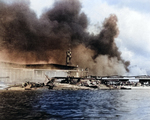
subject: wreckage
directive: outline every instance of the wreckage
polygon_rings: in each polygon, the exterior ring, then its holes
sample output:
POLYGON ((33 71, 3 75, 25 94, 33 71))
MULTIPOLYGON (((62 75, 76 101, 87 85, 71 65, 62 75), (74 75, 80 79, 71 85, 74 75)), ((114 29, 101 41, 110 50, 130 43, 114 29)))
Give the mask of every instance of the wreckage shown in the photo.
MULTIPOLYGON (((5 62, 1 63, 1 66, 0 81, 5 83, 14 84, 13 87, 18 87, 17 84, 21 84, 22 91, 23 89, 28 90, 40 88, 57 89, 73 89, 71 88, 80 89, 116 89, 127 88, 122 86, 128 86, 135 86, 140 84, 140 86, 145 85, 143 84, 148 83, 149 86, 150 84, 150 77, 148 76, 141 76, 133 78, 136 80, 139 79, 139 81, 130 82, 131 77, 127 76, 89 76, 88 74, 89 70, 87 69, 81 69, 77 66, 72 66, 71 63, 71 49, 69 49, 66 53, 66 65, 52 64, 25 64, 7 63, 5 62)), ((17 89, 19 88, 14 88, 17 89)))

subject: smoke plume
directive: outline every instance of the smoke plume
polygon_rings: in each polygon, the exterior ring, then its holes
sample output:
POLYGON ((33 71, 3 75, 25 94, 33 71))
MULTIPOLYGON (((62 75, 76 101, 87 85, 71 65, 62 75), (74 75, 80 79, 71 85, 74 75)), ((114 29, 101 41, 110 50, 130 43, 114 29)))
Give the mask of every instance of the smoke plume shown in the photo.
POLYGON ((37 18, 35 12, 30 9, 28 2, 14 2, 10 4, 7 4, 3 2, 0 2, 0 51, 1 49, 0 55, 2 60, 23 63, 38 63, 43 62, 50 63, 65 64, 66 54, 67 49, 70 48, 72 49, 72 65, 78 65, 82 68, 90 68, 91 74, 100 75, 122 74, 128 70, 129 62, 125 61, 121 58, 121 52, 119 52, 117 47, 115 43, 115 38, 118 36, 119 32, 117 25, 117 19, 116 15, 110 15, 110 17, 105 19, 103 26, 98 35, 92 35, 87 32, 88 23, 87 15, 83 12, 81 10, 82 7, 80 2, 77 0, 59 0, 61 1, 56 1, 51 9, 49 9, 42 14, 40 18, 37 18))

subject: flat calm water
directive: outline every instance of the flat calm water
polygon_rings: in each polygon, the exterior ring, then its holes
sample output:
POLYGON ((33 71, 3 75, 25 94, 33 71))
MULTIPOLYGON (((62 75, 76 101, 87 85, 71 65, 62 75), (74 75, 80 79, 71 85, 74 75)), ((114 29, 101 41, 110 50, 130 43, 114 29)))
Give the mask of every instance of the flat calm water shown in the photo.
POLYGON ((74 119, 78 120, 82 119, 89 120, 150 120, 150 90, 76 90, 78 91, 64 90, 57 91, 49 90, 38 90, 36 91, 0 91, 0 120, 62 120, 60 119, 70 120, 74 119))

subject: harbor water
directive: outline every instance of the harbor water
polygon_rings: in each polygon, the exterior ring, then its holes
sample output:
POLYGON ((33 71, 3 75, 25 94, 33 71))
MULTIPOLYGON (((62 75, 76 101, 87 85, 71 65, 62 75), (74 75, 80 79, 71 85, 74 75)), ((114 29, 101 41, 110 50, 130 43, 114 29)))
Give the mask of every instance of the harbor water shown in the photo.
POLYGON ((75 90, 77 91, 69 90, 44 90, 22 91, 0 91, 0 120, 62 120, 60 119, 71 120, 73 119, 78 120, 82 119, 93 120, 146 120, 150 119, 150 90, 143 90, 75 90))

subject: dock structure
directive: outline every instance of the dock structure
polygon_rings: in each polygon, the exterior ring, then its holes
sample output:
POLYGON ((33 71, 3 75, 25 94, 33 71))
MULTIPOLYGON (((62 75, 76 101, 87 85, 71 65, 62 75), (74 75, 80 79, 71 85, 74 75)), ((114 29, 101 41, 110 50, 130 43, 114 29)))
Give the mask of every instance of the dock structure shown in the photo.
POLYGON ((20 82, 20 83, 28 81, 35 82, 42 82, 45 80, 45 76, 46 74, 49 78, 56 77, 69 77, 67 76, 74 77, 79 77, 86 76, 88 71, 77 68, 79 67, 73 66, 64 65, 56 64, 18 64, 14 63, 2 62, 0 68, 1 69, 0 76, 0 81, 3 82, 10 82, 8 83, 15 82, 20 82))
POLYGON ((28 81, 33 82, 44 82, 45 80, 45 75, 46 75, 50 78, 56 77, 54 78, 62 80, 63 79, 65 79, 67 81, 69 79, 74 80, 72 81, 89 80, 95 80, 100 81, 103 83, 109 83, 113 84, 120 83, 133 82, 137 83, 138 82, 142 84, 146 84, 150 85, 150 76, 145 75, 137 76, 120 76, 116 75, 110 76, 89 76, 88 73, 89 71, 85 69, 86 70, 77 68, 79 67, 73 66, 64 65, 56 64, 22 64, 10 63, 2 62, 0 68, 1 69, 0 76, 0 81, 5 82, 10 82, 8 83, 15 82, 20 82, 20 83, 28 81))
POLYGON ((142 84, 146 84, 150 85, 150 76, 146 75, 132 76, 119 76, 115 75, 117 76, 99 76, 95 77, 97 78, 103 82, 111 82, 112 83, 121 82, 125 83, 126 82, 132 82, 137 83, 138 82, 142 84))
POLYGON ((141 83, 142 85, 146 84, 144 85, 150 85, 150 76, 146 75, 132 76, 125 76, 113 75, 111 76, 90 76, 87 78, 93 78, 93 79, 101 81, 102 83, 109 84, 125 83, 129 83, 127 84, 132 83, 141 83))

